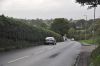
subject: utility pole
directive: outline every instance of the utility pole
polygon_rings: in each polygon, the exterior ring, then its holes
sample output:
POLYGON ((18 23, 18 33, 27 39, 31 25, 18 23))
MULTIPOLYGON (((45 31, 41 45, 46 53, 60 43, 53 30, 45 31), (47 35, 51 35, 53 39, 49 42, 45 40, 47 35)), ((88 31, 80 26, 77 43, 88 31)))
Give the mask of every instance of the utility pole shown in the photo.
MULTIPOLYGON (((80 40, 82 40, 81 34, 82 34, 80 30, 80 40)), ((81 31, 83 27, 82 23, 81 22, 81 31)))
MULTIPOLYGON (((94 4, 88 7, 88 9, 94 8, 94 18, 93 22, 94 20, 93 27, 93 31, 92 29, 93 37, 93 43, 95 46, 95 16, 96 8, 98 4, 96 3, 94 3, 94 4)), ((96 0, 96 1, 97 1, 98 0, 96 0)))
MULTIPOLYGON (((95 46, 95 15, 96 7, 94 7, 94 21, 93 32, 93 43, 95 46)), ((96 49, 96 46, 95 47, 96 49)))
POLYGON ((86 17, 85 28, 85 41, 87 38, 86 34, 87 28, 87 15, 83 15, 86 17))

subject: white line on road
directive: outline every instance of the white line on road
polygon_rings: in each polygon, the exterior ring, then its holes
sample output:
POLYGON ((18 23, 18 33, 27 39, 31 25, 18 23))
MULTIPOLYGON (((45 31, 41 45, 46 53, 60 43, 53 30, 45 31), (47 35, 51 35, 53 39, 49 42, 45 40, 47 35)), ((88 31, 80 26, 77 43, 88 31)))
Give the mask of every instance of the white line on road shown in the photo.
POLYGON ((39 51, 36 53, 34 54, 36 55, 40 54, 44 52, 44 50, 40 51, 39 51))
POLYGON ((8 63, 12 63, 25 58, 29 57, 30 56, 26 56, 19 58, 8 62, 8 63))
POLYGON ((48 51, 46 50, 50 50, 54 48, 55 47, 48 47, 50 48, 46 47, 48 48, 42 49, 42 50, 35 53, 35 55, 38 55, 42 53, 48 51))

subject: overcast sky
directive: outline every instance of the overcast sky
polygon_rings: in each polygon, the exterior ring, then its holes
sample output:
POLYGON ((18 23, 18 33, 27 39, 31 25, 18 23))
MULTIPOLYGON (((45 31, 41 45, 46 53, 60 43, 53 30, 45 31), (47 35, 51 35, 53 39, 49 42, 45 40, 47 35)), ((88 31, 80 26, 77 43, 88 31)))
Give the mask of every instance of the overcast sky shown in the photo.
MULTIPOLYGON (((57 18, 65 18, 69 19, 71 18, 76 19, 85 18, 84 14, 85 15, 89 16, 88 17, 88 19, 92 19, 93 17, 93 9, 87 10, 87 9, 86 5, 85 7, 81 7, 81 5, 77 3, 75 3, 75 0, 0 0, 0 14, 3 14, 7 16, 18 18, 24 18, 31 19, 40 18, 44 19, 57 18)), ((100 18, 100 7, 99 5, 96 11, 96 17, 99 18, 100 18)))

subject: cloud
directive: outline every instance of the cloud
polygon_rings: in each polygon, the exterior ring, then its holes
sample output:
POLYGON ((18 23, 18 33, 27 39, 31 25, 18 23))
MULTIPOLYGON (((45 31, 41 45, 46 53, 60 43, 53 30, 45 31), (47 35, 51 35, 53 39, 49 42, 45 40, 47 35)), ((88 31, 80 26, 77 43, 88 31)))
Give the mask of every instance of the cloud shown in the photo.
MULTIPOLYGON (((87 12, 87 7, 79 7, 82 6, 76 3, 75 4, 75 0, 0 0, 1 4, 0 9, 0 13, 3 13, 8 16, 23 18, 27 17, 28 18, 52 18, 59 17, 72 18, 76 18, 83 17, 81 16, 85 14, 92 15, 90 14, 94 11, 90 10, 87 12)), ((98 8, 97 13, 99 13, 100 9, 100 8, 98 8)), ((89 18, 92 18, 90 15, 89 18)), ((99 14, 96 15, 100 16, 99 14)))

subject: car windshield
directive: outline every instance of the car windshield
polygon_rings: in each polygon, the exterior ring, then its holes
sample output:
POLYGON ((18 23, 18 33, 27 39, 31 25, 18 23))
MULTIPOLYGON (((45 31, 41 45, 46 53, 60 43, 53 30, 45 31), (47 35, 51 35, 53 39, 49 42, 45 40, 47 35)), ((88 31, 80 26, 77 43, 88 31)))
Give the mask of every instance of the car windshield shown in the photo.
POLYGON ((46 40, 54 40, 54 38, 52 37, 47 37, 46 40))

